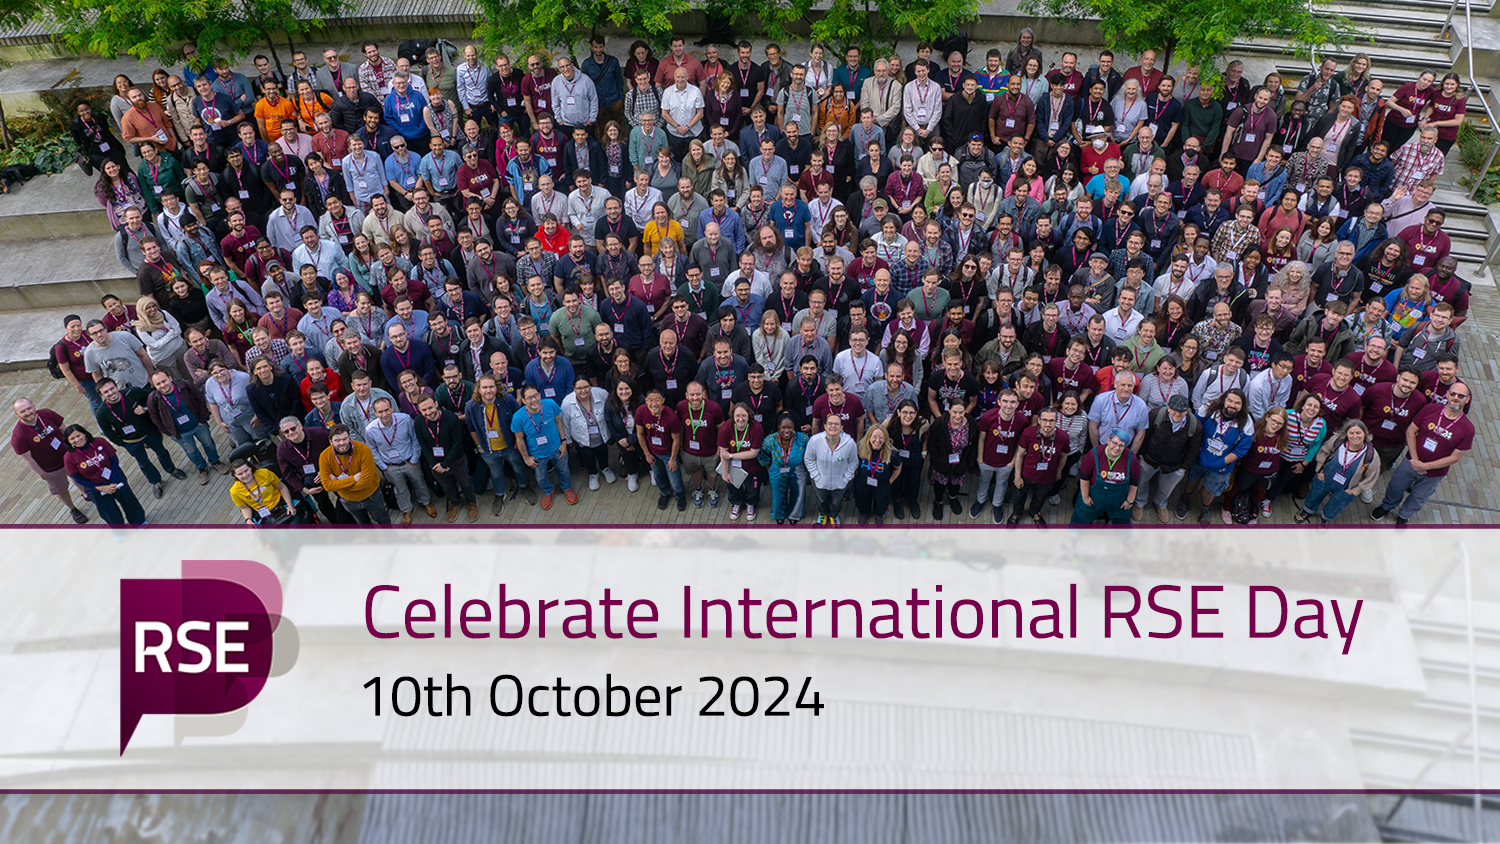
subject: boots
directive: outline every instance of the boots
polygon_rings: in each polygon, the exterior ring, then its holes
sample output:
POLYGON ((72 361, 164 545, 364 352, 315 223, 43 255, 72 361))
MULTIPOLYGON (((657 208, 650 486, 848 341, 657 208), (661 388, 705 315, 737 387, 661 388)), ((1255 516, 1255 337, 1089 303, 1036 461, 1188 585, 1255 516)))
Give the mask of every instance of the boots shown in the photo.
POLYGON ((941 522, 943 518, 944 508, 944 498, 940 495, 934 495, 932 514, 933 521, 941 522))

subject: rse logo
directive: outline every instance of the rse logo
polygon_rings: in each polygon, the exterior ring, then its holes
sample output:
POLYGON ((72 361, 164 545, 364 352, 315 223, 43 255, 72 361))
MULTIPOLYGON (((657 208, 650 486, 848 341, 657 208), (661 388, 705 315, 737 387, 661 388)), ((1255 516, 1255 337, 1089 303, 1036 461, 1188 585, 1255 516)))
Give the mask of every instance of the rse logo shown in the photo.
POLYGON ((247 561, 183 561, 181 579, 126 579, 121 581, 120 750, 122 755, 144 714, 213 715, 239 711, 257 697, 268 679, 289 669, 296 652, 294 627, 281 618, 282 590, 274 572, 259 563, 247 561), (283 650, 282 659, 272 666, 278 645, 283 650))

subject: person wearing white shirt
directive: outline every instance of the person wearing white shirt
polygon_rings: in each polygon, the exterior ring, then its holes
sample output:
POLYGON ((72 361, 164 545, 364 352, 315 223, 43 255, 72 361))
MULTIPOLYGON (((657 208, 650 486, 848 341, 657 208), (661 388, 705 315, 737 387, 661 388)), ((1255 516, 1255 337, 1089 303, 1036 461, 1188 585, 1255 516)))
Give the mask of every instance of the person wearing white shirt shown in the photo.
POLYGON ((336 242, 320 239, 316 227, 309 225, 303 227, 300 233, 300 243, 292 253, 292 267, 299 269, 307 263, 316 266, 318 276, 332 280, 337 269, 348 267, 348 260, 341 247, 336 242))
POLYGON ((674 159, 680 160, 685 155, 689 141, 701 134, 705 103, 701 92, 697 87, 688 84, 688 71, 684 68, 678 68, 675 73, 675 84, 663 92, 661 98, 661 108, 664 121, 667 125, 674 159))
POLYGON ((1164 301, 1167 297, 1175 295, 1186 301, 1196 289, 1196 285, 1185 276, 1189 263, 1185 256, 1177 256, 1172 261, 1168 271, 1156 279, 1154 285, 1157 301, 1164 301))
POLYGON ((1259 422, 1272 408, 1287 408, 1291 402, 1292 371, 1294 364, 1294 357, 1285 351, 1279 351, 1271 357, 1270 366, 1250 379, 1246 391, 1251 418, 1259 422))
POLYGON ((594 232, 597 220, 603 216, 605 201, 612 197, 607 190, 593 185, 591 177, 580 172, 575 175, 576 189, 568 195, 566 210, 567 224, 573 231, 583 236, 587 245, 591 248, 595 246, 594 232))
POLYGON ((368 212, 373 196, 384 194, 387 184, 385 170, 382 160, 378 154, 366 149, 362 138, 357 135, 351 135, 348 140, 348 153, 340 163, 340 168, 351 196, 361 211, 368 212))
POLYGON ((916 133, 918 140, 924 141, 936 132, 940 121, 943 103, 941 86, 929 79, 929 67, 919 62, 915 68, 916 78, 906 84, 903 93, 903 113, 906 122, 916 133))
POLYGON ((842 377, 847 392, 863 401, 866 390, 874 382, 883 378, 882 364, 878 356, 868 350, 868 332, 863 329, 854 329, 850 332, 849 341, 850 347, 838 353, 834 360, 833 370, 842 377))
POLYGON ((746 251, 739 256, 739 269, 728 276, 721 287, 721 298, 726 301, 734 296, 735 287, 739 279, 743 277, 750 280, 752 295, 757 295, 768 299, 772 293, 772 287, 768 274, 755 268, 755 259, 753 251, 746 251))
POLYGON ((546 215, 551 214, 555 219, 562 221, 567 214, 568 204, 566 196, 554 189, 554 181, 550 175, 542 174, 538 180, 538 192, 532 196, 530 203, 530 211, 533 220, 540 224, 546 215))
POLYGON ((1135 310, 1136 291, 1132 289, 1127 288, 1119 290, 1117 295, 1118 307, 1104 314, 1105 332, 1117 345, 1122 344, 1133 335, 1143 318, 1142 314, 1135 310))
POLYGON ((623 211, 641 229, 652 220, 654 207, 663 200, 659 190, 649 185, 650 175, 648 171, 637 169, 634 173, 635 188, 626 192, 622 200, 623 211))
POLYGON ((851 436, 843 432, 842 420, 837 416, 830 414, 823 423, 822 432, 814 434, 806 445, 804 463, 817 494, 820 524, 837 524, 846 489, 855 476, 859 462, 856 443, 851 436))
POLYGON ((1203 372, 1193 390, 1193 403, 1197 414, 1201 417, 1208 417, 1207 407, 1230 389, 1245 389, 1248 379, 1243 367, 1245 360, 1245 353, 1237 347, 1231 347, 1223 356, 1222 363, 1203 372))
POLYGON ((832 197, 832 184, 825 182, 819 182, 817 186, 817 198, 807 203, 812 229, 815 239, 821 240, 821 234, 830 220, 834 209, 842 206, 841 202, 832 197))
POLYGON ((266 236, 275 248, 284 250, 289 253, 296 249, 301 242, 299 233, 304 226, 316 227, 317 221, 309 209, 296 203, 294 191, 284 189, 280 193, 280 207, 267 217, 266 236))

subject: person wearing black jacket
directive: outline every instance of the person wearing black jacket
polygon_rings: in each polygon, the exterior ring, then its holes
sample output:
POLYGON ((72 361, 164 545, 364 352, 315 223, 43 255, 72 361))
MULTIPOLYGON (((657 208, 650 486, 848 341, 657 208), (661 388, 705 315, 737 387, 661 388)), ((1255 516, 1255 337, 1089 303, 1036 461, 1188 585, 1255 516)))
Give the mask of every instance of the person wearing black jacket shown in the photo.
POLYGON ((943 138, 949 139, 949 145, 956 148, 975 135, 983 136, 988 126, 988 116, 990 104, 978 91, 978 80, 971 74, 964 78, 961 91, 951 96, 944 104, 940 127, 943 138))
POLYGON ((456 358, 465 381, 475 382, 479 376, 489 371, 491 356, 496 352, 506 352, 508 358, 509 350, 501 340, 485 333, 482 324, 477 317, 471 317, 464 327, 464 338, 460 343, 456 358))
POLYGON ((295 498, 304 501, 311 498, 326 521, 331 524, 352 524, 356 522, 322 486, 318 472, 319 458, 330 445, 328 430, 324 425, 308 428, 293 414, 279 420, 278 430, 282 437, 276 448, 276 459, 280 476, 295 498))
POLYGON ((689 351, 678 344, 676 332, 671 329, 663 329, 659 337, 659 345, 646 354, 645 369, 651 387, 661 390, 669 407, 685 399, 687 386, 697 374, 699 362, 689 351))
POLYGON ((331 119, 336 127, 352 135, 363 127, 363 115, 368 108, 383 109, 383 104, 373 95, 360 89, 357 78, 350 76, 344 78, 342 89, 334 97, 334 102, 330 110, 331 119))
POLYGON ((465 441, 465 427, 457 415, 441 407, 432 395, 419 399, 417 408, 422 417, 415 426, 425 460, 448 502, 447 511, 447 523, 456 523, 461 504, 467 505, 468 523, 475 523, 478 518, 478 505, 466 456, 465 441))
POLYGON ((180 480, 187 478, 185 472, 178 468, 164 445, 162 435, 147 413, 146 407, 149 391, 143 387, 132 388, 122 392, 113 379, 105 377, 96 383, 101 402, 94 414, 103 436, 132 455, 152 489, 154 497, 161 498, 163 494, 163 479, 147 453, 148 449, 155 453, 163 471, 180 480))
POLYGON ((935 419, 929 430, 927 440, 927 454, 934 499, 932 517, 935 521, 942 521, 945 499, 954 515, 960 514, 963 509, 960 499, 963 486, 969 474, 977 471, 978 431, 976 424, 967 414, 967 402, 956 398, 947 402, 946 412, 935 419))
POLYGON ((300 416, 303 412, 300 400, 300 389, 295 380, 286 372, 278 370, 267 357, 260 357, 252 364, 250 382, 246 391, 251 409, 261 426, 267 426, 288 416, 300 416))
POLYGON ((511 123, 518 138, 529 137, 531 129, 525 107, 525 100, 519 92, 524 73, 512 66, 507 56, 502 54, 496 58, 487 82, 487 92, 490 104, 500 122, 511 123))
POLYGON ((1189 464, 1196 460, 1200 450, 1202 437, 1202 425, 1192 412, 1190 400, 1186 396, 1173 395, 1165 406, 1159 407, 1151 413, 1139 456, 1141 460, 1142 471, 1138 486, 1133 518, 1140 522, 1143 511, 1139 504, 1147 499, 1152 478, 1157 478, 1157 492, 1151 497, 1161 523, 1171 523, 1169 504, 1172 494, 1181 481, 1189 464))
POLYGON ((105 160, 114 159, 123 171, 128 170, 124 147, 106 121, 95 118, 88 103, 80 99, 75 106, 76 115, 70 126, 71 135, 86 163, 85 174, 91 176, 93 168, 101 167, 105 160))

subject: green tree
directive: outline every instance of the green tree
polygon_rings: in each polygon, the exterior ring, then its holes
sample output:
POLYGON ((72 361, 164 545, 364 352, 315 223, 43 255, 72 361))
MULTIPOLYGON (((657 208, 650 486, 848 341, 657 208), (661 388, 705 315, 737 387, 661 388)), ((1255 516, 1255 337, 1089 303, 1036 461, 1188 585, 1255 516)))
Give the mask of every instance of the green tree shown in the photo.
POLYGON ((477 0, 478 20, 474 33, 492 53, 507 48, 533 49, 572 48, 582 40, 607 27, 618 28, 649 41, 663 45, 674 29, 671 17, 694 11, 694 0, 631 0, 627 3, 608 0, 477 0))
POLYGON ((834 0, 825 13, 811 25, 812 39, 830 44, 837 51, 848 45, 867 47, 877 46, 891 48, 909 32, 922 40, 937 40, 953 34, 956 29, 975 18, 978 12, 978 0, 834 0))
POLYGON ((1074 20, 1094 19, 1107 45, 1135 56, 1147 48, 1163 52, 1162 68, 1175 60, 1199 66, 1204 81, 1215 82, 1220 74, 1216 63, 1236 39, 1258 36, 1272 36, 1287 40, 1294 51, 1347 43, 1358 36, 1346 18, 1321 11, 1315 15, 1305 0, 1023 0, 1022 8, 1030 13, 1074 20))
POLYGON ((145 60, 153 59, 172 63, 180 59, 180 45, 191 39, 202 46, 202 54, 212 53, 229 59, 266 45, 280 68, 280 58, 273 35, 284 32, 290 45, 293 36, 304 36, 322 27, 326 18, 337 16, 354 6, 350 0, 234 0, 44 0, 37 15, 56 30, 68 49, 108 56, 129 55, 145 60))

